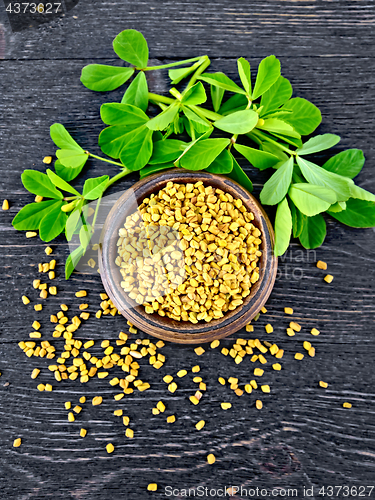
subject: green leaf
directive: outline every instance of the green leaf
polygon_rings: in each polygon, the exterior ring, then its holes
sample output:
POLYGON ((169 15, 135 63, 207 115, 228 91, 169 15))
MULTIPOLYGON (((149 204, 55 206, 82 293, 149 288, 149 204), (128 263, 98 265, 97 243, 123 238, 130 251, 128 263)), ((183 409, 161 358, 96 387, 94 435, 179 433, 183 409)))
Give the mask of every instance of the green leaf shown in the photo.
POLYGON ((61 202, 54 200, 48 200, 40 202, 28 204, 21 209, 14 218, 12 222, 13 227, 18 230, 35 230, 39 229, 40 222, 47 213, 56 205, 61 206, 61 202))
POLYGON ((243 170, 236 160, 232 154, 231 153, 233 164, 233 169, 228 175, 231 179, 237 182, 245 189, 251 193, 253 190, 253 185, 251 181, 247 175, 243 170))
POLYGON ((232 171, 233 167, 233 161, 232 156, 227 149, 224 149, 207 168, 206 170, 211 173, 220 174, 228 174, 232 171))
POLYGON ((120 160, 128 169, 134 171, 142 169, 149 161, 152 155, 153 145, 152 136, 153 132, 146 127, 148 126, 143 126, 129 134, 129 138, 122 150, 120 154, 120 160))
POLYGON ((285 197, 287 193, 292 180, 293 169, 294 161, 292 156, 275 172, 265 184, 260 194, 261 203, 268 205, 275 205, 279 203, 285 197))
POLYGON ((352 185, 350 189, 352 199, 353 198, 368 201, 375 201, 375 196, 374 194, 355 185, 352 185))
POLYGON ((289 100, 281 109, 291 110, 293 113, 284 117, 284 120, 288 122, 300 135, 309 135, 316 129, 321 122, 322 119, 320 110, 314 105, 305 99, 297 97, 289 100))
POLYGON ((313 249, 318 247, 322 245, 326 236, 326 223, 322 215, 319 214, 312 217, 307 217, 299 237, 300 242, 304 248, 309 249, 313 249))
POLYGON ((77 150, 83 152, 83 150, 78 144, 71 136, 64 126, 58 123, 53 123, 50 128, 50 135, 52 140, 58 148, 65 149, 77 150))
POLYGON ((171 162, 166 162, 168 163, 154 164, 143 168, 139 171, 140 177, 141 180, 145 177, 161 171, 173 168, 175 168, 175 165, 171 162))
POLYGON ((70 277, 76 266, 81 258, 84 254, 85 253, 84 249, 80 246, 79 246, 69 255, 66 261, 65 268, 65 275, 66 281, 70 277))
POLYGON ((114 125, 106 128, 100 132, 99 137, 98 143, 103 153, 104 153, 111 157, 116 159, 120 157, 120 153, 123 148, 134 132, 134 130, 129 131, 129 127, 125 126, 118 125, 114 125))
POLYGON ((360 228, 368 228, 375 227, 375 203, 370 201, 355 199, 349 199, 346 203, 347 206, 345 210, 339 213, 330 213, 330 215, 342 223, 347 225, 351 227, 360 228))
POLYGON ((295 138, 300 139, 300 134, 295 131, 293 127, 284 121, 278 118, 270 118, 264 120, 264 125, 258 125, 257 128, 261 130, 265 130, 274 133, 284 135, 295 138))
POLYGON ((123 30, 119 35, 117 35, 113 42, 113 49, 118 56, 125 61, 141 69, 145 68, 148 62, 149 52, 147 43, 143 35, 138 31, 131 29, 123 30))
POLYGON ((131 104, 115 103, 106 103, 101 106, 100 111, 101 118, 104 123, 108 125, 119 125, 127 127, 128 131, 134 130, 149 121, 148 116, 139 108, 131 104))
POLYGON ((42 241, 48 242, 52 240, 56 237, 62 232, 63 232, 66 224, 67 216, 60 208, 65 204, 61 201, 53 206, 55 207, 50 207, 50 210, 46 214, 41 221, 39 229, 39 234, 42 241))
POLYGON ((65 232, 67 241, 71 241, 71 240, 76 229, 78 224, 81 220, 80 218, 81 210, 78 206, 70 214, 66 222, 65 228, 65 232))
POLYGON ((252 88, 251 83, 251 73, 250 64, 247 60, 242 57, 237 60, 238 71, 241 81, 242 84, 248 95, 251 95, 252 88))
POLYGON ((196 84, 191 87, 183 94, 182 98, 181 103, 187 105, 198 105, 203 103, 206 102, 207 98, 205 90, 203 85, 201 82, 197 82, 196 84))
POLYGON ((87 179, 84 184, 82 193, 83 197, 87 200, 94 200, 100 197, 104 191, 106 186, 109 179, 109 175, 104 175, 100 177, 87 179))
POLYGON ((278 160, 284 162, 288 159, 288 155, 281 149, 275 144, 272 144, 267 142, 263 142, 261 146, 263 151, 266 152, 270 153, 278 158, 278 160))
POLYGON ((124 67, 119 67, 97 64, 92 64, 85 66, 82 70, 80 80, 83 85, 91 90, 104 92, 105 91, 112 91, 125 83, 134 73, 134 68, 124 67))
POLYGON ((336 201, 346 201, 351 195, 351 186, 354 186, 354 182, 348 178, 328 171, 319 166, 300 157, 297 157, 297 162, 303 175, 309 183, 326 187, 335 191, 336 195, 336 201))
POLYGON ((168 74, 169 77, 172 81, 172 85, 175 85, 185 78, 194 71, 197 67, 195 64, 193 66, 175 69, 169 69, 168 74))
POLYGON ((76 195, 81 196, 79 192, 74 188, 71 186, 63 179, 57 175, 51 170, 47 168, 47 174, 52 183, 57 187, 62 190, 76 195))
POLYGON ((128 104, 133 105, 139 108, 146 113, 148 106, 148 86, 146 77, 144 72, 141 70, 131 83, 125 92, 123 97, 121 101, 122 104, 128 104))
POLYGON ((225 102, 220 108, 218 112, 220 115, 225 116, 237 111, 244 110, 245 110, 248 104, 248 100, 246 96, 242 94, 235 94, 225 101, 225 102))
POLYGON ((204 81, 210 84, 228 91, 241 94, 246 94, 246 91, 240 87, 222 72, 218 72, 214 73, 205 73, 199 76, 199 79, 204 81))
POLYGON ((184 114, 198 134, 206 132, 206 131, 212 126, 208 123, 194 112, 194 111, 189 108, 184 106, 182 109, 184 114))
POLYGON ((362 169, 365 162, 365 158, 362 150, 356 149, 349 149, 341 152, 329 159, 322 167, 327 170, 353 179, 355 176, 359 174, 362 169))
POLYGON ((165 163, 176 160, 181 154, 181 153, 188 145, 186 142, 178 140, 171 139, 167 139, 154 143, 152 155, 151 159, 149 161, 150 164, 158 164, 165 163))
POLYGON ((310 139, 300 148, 295 151, 299 155, 307 155, 322 151, 330 148, 336 145, 340 141, 340 137, 334 134, 328 134, 318 135, 310 139))
POLYGON ((63 197, 62 193, 57 190, 47 175, 42 173, 35 170, 31 170, 25 169, 21 176, 21 179, 24 186, 30 193, 48 198, 58 199, 62 199, 63 197))
POLYGON ((214 110, 216 113, 219 110, 221 105, 225 90, 219 87, 217 87, 212 85, 211 84, 210 89, 211 98, 214 110))
POLYGON ((280 75, 275 82, 262 96, 260 104, 261 108, 260 116, 262 117, 268 113, 272 111, 276 110, 283 105, 291 98, 293 90, 289 80, 280 75))
POLYGON ((244 134, 249 132, 255 127, 258 122, 258 114, 254 111, 249 109, 235 112, 218 120, 213 123, 214 126, 219 129, 232 134, 244 134))
POLYGON ((81 229, 80 227, 79 235, 80 243, 84 250, 86 251, 92 236, 92 232, 88 226, 86 225, 82 225, 81 229))
POLYGON ((79 166, 74 168, 70 167, 66 167, 59 161, 61 160, 56 160, 54 166, 56 173, 63 179, 68 182, 69 182, 78 176, 82 169, 84 165, 84 162, 83 164, 79 166))
POLYGON ((303 144, 301 139, 296 138, 281 134, 274 132, 272 132, 272 135, 279 139, 288 144, 290 144, 296 147, 302 147, 303 144))
POLYGON ((274 256, 281 256, 285 253, 288 248, 290 241, 292 229, 292 217, 288 202, 285 197, 279 204, 276 212, 275 223, 275 237, 274 256))
POLYGON ((296 183, 291 186, 289 190, 289 195, 296 207, 304 214, 311 217, 327 210, 330 206, 336 202, 336 195, 334 191, 328 188, 317 185, 302 183, 296 183))
POLYGON ((189 170, 201 170, 206 169, 225 148, 229 145, 230 141, 229 139, 204 139, 199 141, 191 147, 181 159, 181 166, 189 170))
POLYGON ((147 123, 147 127, 151 130, 165 130, 171 122, 172 123, 179 110, 178 104, 173 103, 167 108, 149 121, 147 123))
POLYGON ((280 75, 280 62, 274 55, 270 55, 261 61, 258 67, 258 71, 253 93, 252 98, 254 101, 263 94, 276 82, 280 75))
POLYGON ((294 204, 290 199, 290 207, 292 215, 293 233, 293 237, 295 238, 299 237, 303 229, 307 216, 300 211, 294 204))
POLYGON ((329 209, 328 210, 329 214, 331 212, 337 213, 342 211, 346 209, 346 202, 336 202, 335 204, 331 205, 329 209), (343 205, 345 206, 342 206, 343 205))
MULTIPOLYGON (((235 143, 234 148, 241 154, 254 166, 260 170, 263 170, 275 166, 280 160, 279 158, 272 154, 268 152, 262 151, 235 143)), ((288 159, 288 157, 285 158, 288 159)))
POLYGON ((88 154, 82 150, 63 149, 59 149, 56 151, 56 155, 62 165, 69 168, 82 169, 86 162, 88 158, 88 154))

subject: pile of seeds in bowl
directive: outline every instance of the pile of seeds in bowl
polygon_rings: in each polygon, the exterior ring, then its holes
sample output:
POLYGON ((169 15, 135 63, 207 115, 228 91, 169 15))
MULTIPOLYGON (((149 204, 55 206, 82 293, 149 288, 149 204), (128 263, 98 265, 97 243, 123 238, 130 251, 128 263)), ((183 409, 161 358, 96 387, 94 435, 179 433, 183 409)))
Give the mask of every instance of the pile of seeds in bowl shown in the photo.
POLYGON ((122 277, 121 286, 131 299, 144 306, 147 313, 156 313, 180 321, 189 321, 195 324, 202 320, 207 322, 223 317, 226 312, 236 309, 251 292, 251 288, 259 279, 259 261, 261 257, 261 231, 253 224, 254 216, 243 204, 241 199, 236 199, 228 193, 204 184, 200 181, 196 183, 179 184, 170 182, 156 194, 144 199, 138 210, 126 218, 123 228, 119 229, 118 254, 115 263, 119 266, 122 277))

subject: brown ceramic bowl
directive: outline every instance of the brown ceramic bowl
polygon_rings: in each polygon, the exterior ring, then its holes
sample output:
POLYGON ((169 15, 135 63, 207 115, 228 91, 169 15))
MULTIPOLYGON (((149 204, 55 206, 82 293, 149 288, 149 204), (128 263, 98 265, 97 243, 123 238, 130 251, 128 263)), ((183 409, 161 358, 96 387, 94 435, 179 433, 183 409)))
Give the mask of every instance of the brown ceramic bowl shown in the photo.
POLYGON ((119 198, 111 210, 104 224, 99 253, 99 262, 101 277, 105 288, 108 295, 121 314, 139 329, 149 334, 167 341, 190 344, 209 342, 215 339, 226 337, 243 327, 253 319, 267 301, 275 282, 277 267, 277 258, 273 255, 274 235, 272 225, 260 204, 251 194, 237 183, 227 177, 206 172, 193 172, 181 169, 172 169, 159 174, 154 174, 139 181, 119 198), (260 249, 263 253, 260 262, 260 277, 258 282, 251 288, 251 292, 242 305, 232 311, 225 313, 224 317, 207 323, 203 321, 196 324, 183 321, 179 322, 167 317, 162 317, 157 314, 146 314, 143 306, 136 304, 123 290, 119 284, 122 280, 119 268, 116 264, 118 231, 122 227, 127 216, 134 211, 134 201, 141 205, 142 200, 163 188, 170 181, 181 183, 194 183, 199 181, 229 193, 235 198, 241 199, 243 203, 255 216, 254 224, 262 231, 262 243, 260 249))

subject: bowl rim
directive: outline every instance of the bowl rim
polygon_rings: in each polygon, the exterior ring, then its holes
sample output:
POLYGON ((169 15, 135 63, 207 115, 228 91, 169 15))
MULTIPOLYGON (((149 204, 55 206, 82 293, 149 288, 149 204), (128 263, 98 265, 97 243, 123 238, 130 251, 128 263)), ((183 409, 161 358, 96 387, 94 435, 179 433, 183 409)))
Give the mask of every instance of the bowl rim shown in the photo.
POLYGON ((115 306, 122 315, 138 328, 158 338, 172 342, 193 344, 206 342, 224 337, 238 330, 247 324, 262 308, 269 296, 275 283, 277 268, 277 258, 273 253, 274 235, 272 226, 260 203, 248 191, 235 181, 225 176, 202 171, 190 171, 177 168, 150 175, 140 180, 122 194, 110 211, 103 226, 99 247, 99 266, 101 278, 106 291, 115 306), (123 226, 124 219, 133 211, 129 208, 135 198, 138 204, 147 196, 162 189, 170 181, 185 183, 191 182, 195 183, 201 180, 206 186, 213 182, 215 187, 235 193, 235 197, 240 198, 248 209, 254 213, 256 226, 262 231, 262 241, 261 248, 263 252, 260 269, 260 280, 252 287, 250 295, 245 298, 243 305, 230 312, 225 313, 224 317, 207 323, 201 322, 194 324, 187 322, 179 322, 167 317, 162 317, 156 314, 148 315, 145 311, 143 306, 138 304, 127 296, 120 286, 121 276, 119 269, 114 263, 117 250, 118 229, 123 226))

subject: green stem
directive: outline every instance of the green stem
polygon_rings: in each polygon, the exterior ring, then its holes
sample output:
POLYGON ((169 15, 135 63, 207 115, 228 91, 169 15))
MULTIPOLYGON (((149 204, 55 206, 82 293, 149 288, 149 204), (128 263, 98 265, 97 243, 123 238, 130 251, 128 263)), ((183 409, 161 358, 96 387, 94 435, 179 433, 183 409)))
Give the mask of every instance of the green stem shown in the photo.
POLYGON ((291 150, 274 140, 270 138, 264 134, 259 130, 257 130, 253 129, 250 133, 246 134, 251 140, 253 135, 254 136, 264 140, 273 144, 291 155, 295 155, 295 152, 291 150))
POLYGON ((205 55, 206 59, 198 68, 194 73, 191 78, 184 92, 185 92, 191 87, 194 85, 197 79, 204 71, 210 64, 211 62, 207 55, 206 57, 205 55))
POLYGON ((108 181, 103 192, 106 190, 113 184, 130 173, 133 172, 125 167, 123 167, 122 171, 110 179, 108 181))
POLYGON ((137 69, 145 71, 156 70, 174 67, 179 66, 200 60, 208 56, 199 56, 197 57, 176 62, 157 66, 143 68, 135 68, 137 69))
POLYGON ((85 151, 85 153, 92 157, 100 160, 106 162, 117 165, 123 167, 123 164, 118 162, 114 162, 114 161, 103 158, 89 152, 90 151, 85 151))
POLYGON ((157 103, 159 102, 167 104, 171 104, 175 102, 175 99, 173 99, 169 97, 156 94, 148 92, 148 99, 157 103))
POLYGON ((207 118, 212 121, 216 121, 222 118, 223 118, 223 116, 219 114, 196 105, 191 105, 190 108, 194 110, 199 116, 204 116, 202 117, 207 118))

